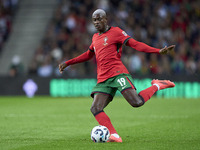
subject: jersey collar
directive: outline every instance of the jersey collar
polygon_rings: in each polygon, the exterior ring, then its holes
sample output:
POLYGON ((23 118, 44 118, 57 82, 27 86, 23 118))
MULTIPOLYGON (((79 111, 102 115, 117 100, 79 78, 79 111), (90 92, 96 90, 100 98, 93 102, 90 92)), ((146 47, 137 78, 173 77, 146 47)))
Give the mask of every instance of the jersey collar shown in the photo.
POLYGON ((109 27, 106 31, 100 34, 99 32, 99 36, 108 31, 108 29, 109 31, 111 27, 109 27))

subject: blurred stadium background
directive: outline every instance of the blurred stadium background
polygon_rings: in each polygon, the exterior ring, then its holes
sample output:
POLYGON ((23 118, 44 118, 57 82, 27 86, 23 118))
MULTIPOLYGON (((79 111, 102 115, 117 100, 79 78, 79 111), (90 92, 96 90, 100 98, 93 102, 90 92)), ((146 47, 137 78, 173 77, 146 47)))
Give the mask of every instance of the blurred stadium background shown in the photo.
POLYGON ((156 96, 165 97, 173 97, 200 98, 200 4, 200 0, 124 0, 24 0, 0 0, 0 95, 23 95, 28 94, 31 98, 35 92, 36 95, 65 96, 89 96, 92 88, 96 83, 96 65, 95 58, 87 62, 68 67, 64 73, 60 74, 58 70, 58 64, 62 62, 77 56, 87 50, 91 42, 92 36, 96 31, 92 24, 91 19, 92 12, 99 7, 107 11, 109 26, 118 26, 124 30, 135 39, 157 48, 161 48, 167 45, 176 45, 175 51, 167 55, 150 54, 142 53, 125 46, 123 50, 122 59, 135 81, 135 85, 139 91, 150 86, 150 82, 152 78, 165 79, 169 79, 176 82, 177 87, 172 90, 166 90, 164 94, 161 90, 156 96))

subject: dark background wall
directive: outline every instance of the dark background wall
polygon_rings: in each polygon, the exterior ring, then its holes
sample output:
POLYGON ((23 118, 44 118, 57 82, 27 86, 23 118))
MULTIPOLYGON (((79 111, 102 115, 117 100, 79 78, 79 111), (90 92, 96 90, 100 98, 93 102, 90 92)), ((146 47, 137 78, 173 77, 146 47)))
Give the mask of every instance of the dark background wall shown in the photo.
MULTIPOLYGON (((45 78, 29 76, 25 76, 23 77, 18 77, 14 78, 8 77, 0 77, 0 95, 2 96, 11 95, 15 96, 16 95, 25 95, 25 91, 23 90, 23 86, 25 82, 29 79, 31 79, 36 83, 38 88, 36 92, 35 91, 35 95, 48 95, 56 97, 59 96, 63 97, 84 96, 89 96, 93 87, 96 83, 96 78, 61 78, 53 77, 45 78)), ((172 89, 168 89, 159 91, 156 96, 162 97, 160 96, 167 97, 184 97, 191 98, 189 97, 199 98, 200 96, 200 78, 197 76, 163 76, 159 76, 158 79, 168 79, 173 81, 176 83, 176 87, 172 89)), ((156 76, 134 76, 134 83, 136 87, 138 92, 150 86, 150 83, 152 79, 157 78, 156 76)), ((117 93, 118 96, 121 93, 117 93)))

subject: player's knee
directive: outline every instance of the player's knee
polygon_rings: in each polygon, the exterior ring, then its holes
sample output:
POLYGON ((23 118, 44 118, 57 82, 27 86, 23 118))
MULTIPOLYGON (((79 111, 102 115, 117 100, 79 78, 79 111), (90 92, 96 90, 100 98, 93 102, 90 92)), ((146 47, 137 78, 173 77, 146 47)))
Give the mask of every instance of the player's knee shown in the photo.
POLYGON ((131 104, 132 107, 139 107, 143 105, 145 103, 142 101, 143 100, 139 98, 134 100, 133 101, 131 104))
POLYGON ((92 114, 96 114, 97 112, 101 111, 100 108, 99 110, 97 106, 93 106, 93 104, 90 109, 90 112, 91 110, 92 114))

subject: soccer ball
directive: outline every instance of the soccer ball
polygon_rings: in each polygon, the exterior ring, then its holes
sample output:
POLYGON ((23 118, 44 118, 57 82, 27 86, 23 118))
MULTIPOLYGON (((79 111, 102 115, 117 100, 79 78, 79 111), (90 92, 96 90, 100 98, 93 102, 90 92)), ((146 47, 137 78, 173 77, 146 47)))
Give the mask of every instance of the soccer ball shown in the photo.
POLYGON ((92 129, 91 134, 91 140, 96 143, 102 143, 107 142, 107 141, 109 138, 110 134, 108 128, 104 126, 101 125, 97 125, 99 126, 96 126, 92 129))

